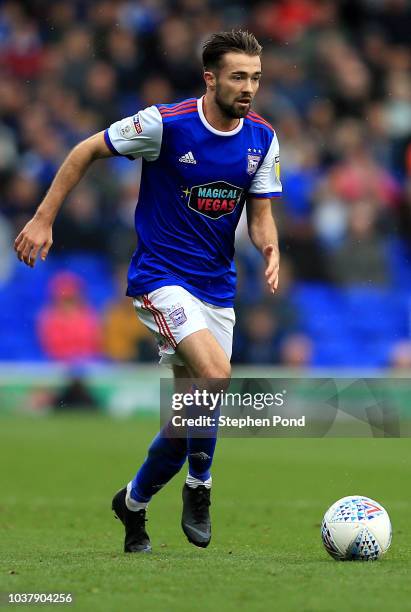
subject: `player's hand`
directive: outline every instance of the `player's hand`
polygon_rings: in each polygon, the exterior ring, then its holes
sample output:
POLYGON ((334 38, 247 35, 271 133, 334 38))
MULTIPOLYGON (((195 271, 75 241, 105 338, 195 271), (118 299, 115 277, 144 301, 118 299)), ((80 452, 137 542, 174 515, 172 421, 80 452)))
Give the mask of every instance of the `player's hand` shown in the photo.
POLYGON ((14 248, 20 261, 33 268, 40 252, 42 261, 45 260, 52 244, 52 224, 34 216, 25 226, 16 239, 14 244, 14 248))
POLYGON ((263 248, 263 255, 265 259, 266 263, 265 277, 271 293, 274 293, 278 286, 279 264, 279 253, 277 248, 274 245, 270 244, 263 248))

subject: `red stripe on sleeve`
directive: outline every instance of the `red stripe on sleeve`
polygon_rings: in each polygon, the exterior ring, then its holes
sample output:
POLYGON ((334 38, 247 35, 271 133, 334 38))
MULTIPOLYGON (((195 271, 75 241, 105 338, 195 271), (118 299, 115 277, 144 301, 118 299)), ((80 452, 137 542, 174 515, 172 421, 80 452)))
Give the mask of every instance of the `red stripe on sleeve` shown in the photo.
POLYGON ((179 111, 165 112, 167 111, 160 111, 161 115, 164 117, 168 117, 185 114, 194 112, 198 109, 196 105, 192 107, 185 107, 181 110, 179 111))
POLYGON ((163 111, 174 111, 189 105, 196 104, 196 100, 187 100, 170 106, 160 105, 159 104, 159 108, 163 111))

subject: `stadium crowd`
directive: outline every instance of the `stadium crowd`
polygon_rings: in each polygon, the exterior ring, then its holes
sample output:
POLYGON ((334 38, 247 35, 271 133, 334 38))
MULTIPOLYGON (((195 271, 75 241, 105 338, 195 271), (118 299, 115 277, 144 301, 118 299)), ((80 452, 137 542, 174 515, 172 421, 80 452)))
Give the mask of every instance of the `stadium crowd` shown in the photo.
POLYGON ((95 358, 154 361, 154 344, 134 316, 130 301, 124 298, 126 265, 136 244, 132 217, 138 196, 138 163, 120 157, 97 162, 67 201, 55 225, 53 253, 32 272, 14 260, 12 240, 34 211, 67 152, 80 140, 153 103, 176 101, 203 93, 200 57, 202 43, 211 32, 240 27, 251 29, 263 45, 263 80, 254 108, 274 125, 280 139, 283 198, 273 204, 280 231, 282 258, 279 290, 274 298, 265 293, 260 256, 249 242, 245 222, 240 223, 237 236, 238 298, 233 362, 237 363, 368 367, 409 366, 411 362, 410 334, 411 272, 409 265, 411 242, 411 11, 409 0, 246 0, 77 0, 32 0, 29 4, 11 0, 0 3, 0 212, 0 359, 48 358, 55 359, 95 358))

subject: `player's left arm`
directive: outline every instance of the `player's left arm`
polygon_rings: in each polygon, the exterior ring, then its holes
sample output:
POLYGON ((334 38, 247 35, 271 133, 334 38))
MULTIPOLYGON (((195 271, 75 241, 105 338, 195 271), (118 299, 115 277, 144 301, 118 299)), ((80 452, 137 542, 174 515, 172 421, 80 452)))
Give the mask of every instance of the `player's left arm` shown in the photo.
POLYGON ((252 181, 247 200, 247 218, 249 235, 253 243, 261 252, 265 260, 266 266, 265 273, 266 281, 272 293, 278 288, 279 260, 278 234, 276 224, 272 212, 271 199, 281 195, 282 191, 280 176, 279 144, 275 133, 274 133, 268 150, 252 181))
POLYGON ((265 273, 266 282, 270 289, 271 293, 274 293, 278 286, 279 263, 280 259, 278 241, 278 233, 275 221, 272 212, 271 200, 268 198, 255 198, 249 196, 246 207, 247 215, 248 230, 250 238, 254 245, 263 255, 266 264, 265 273))

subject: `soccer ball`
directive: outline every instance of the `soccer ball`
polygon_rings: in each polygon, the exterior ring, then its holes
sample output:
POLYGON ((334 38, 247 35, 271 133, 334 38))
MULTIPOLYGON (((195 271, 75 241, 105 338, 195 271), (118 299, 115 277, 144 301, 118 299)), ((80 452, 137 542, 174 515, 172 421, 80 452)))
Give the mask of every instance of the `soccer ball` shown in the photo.
POLYGON ((343 561, 350 560, 372 561, 380 558, 388 549, 391 543, 392 532, 390 519, 385 509, 378 502, 363 496, 355 495, 345 497, 334 503, 326 512, 321 527, 321 535, 324 546, 327 551, 334 559, 343 561))

